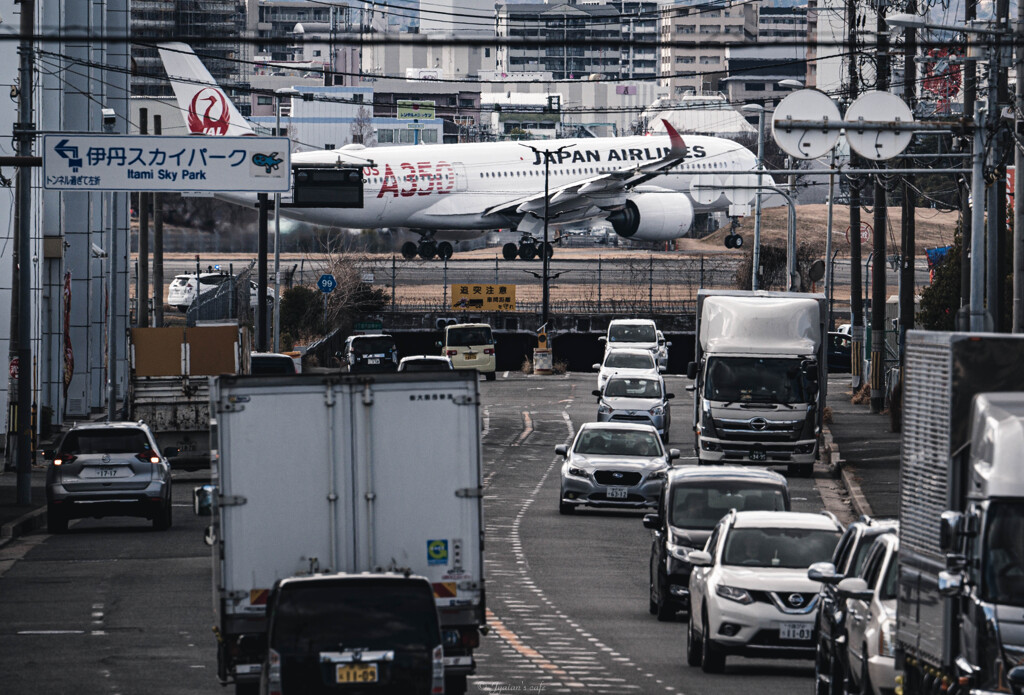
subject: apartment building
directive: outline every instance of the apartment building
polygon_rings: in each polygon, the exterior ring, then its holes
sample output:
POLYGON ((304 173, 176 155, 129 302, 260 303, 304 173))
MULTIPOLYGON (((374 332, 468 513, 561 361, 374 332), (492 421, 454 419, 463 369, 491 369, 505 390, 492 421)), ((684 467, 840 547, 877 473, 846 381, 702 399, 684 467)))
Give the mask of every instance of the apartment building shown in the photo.
POLYGON ((674 98, 689 93, 717 92, 721 87, 720 83, 727 76, 726 49, 727 44, 752 43, 757 40, 759 7, 749 2, 706 4, 664 4, 660 6, 661 15, 660 34, 662 42, 660 72, 662 86, 667 87, 674 98))

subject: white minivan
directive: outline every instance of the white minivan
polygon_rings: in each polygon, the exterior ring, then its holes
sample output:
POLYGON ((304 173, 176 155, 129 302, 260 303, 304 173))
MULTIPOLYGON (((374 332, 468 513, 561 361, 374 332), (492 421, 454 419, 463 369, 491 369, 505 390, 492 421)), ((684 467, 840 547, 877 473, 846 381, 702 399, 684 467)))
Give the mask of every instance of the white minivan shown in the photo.
POLYGON ((495 344, 490 325, 482 323, 466 323, 445 326, 444 339, 441 344, 442 354, 450 359, 455 369, 475 369, 489 380, 496 379, 496 367, 495 344))

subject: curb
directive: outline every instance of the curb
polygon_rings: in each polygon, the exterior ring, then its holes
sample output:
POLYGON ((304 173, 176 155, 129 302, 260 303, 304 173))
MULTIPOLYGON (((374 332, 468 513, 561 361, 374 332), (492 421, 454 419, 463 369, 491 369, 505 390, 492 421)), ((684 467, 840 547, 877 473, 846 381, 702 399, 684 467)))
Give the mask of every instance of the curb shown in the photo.
POLYGON ((15 539, 37 529, 46 527, 46 507, 42 506, 25 514, 18 518, 0 527, 0 547, 3 547, 15 539))
POLYGON ((838 446, 835 442, 828 427, 824 425, 823 432, 824 443, 822 448, 823 458, 830 472, 835 476, 838 471, 838 476, 850 497, 851 504, 857 516, 872 516, 872 509, 850 469, 844 463, 838 446))

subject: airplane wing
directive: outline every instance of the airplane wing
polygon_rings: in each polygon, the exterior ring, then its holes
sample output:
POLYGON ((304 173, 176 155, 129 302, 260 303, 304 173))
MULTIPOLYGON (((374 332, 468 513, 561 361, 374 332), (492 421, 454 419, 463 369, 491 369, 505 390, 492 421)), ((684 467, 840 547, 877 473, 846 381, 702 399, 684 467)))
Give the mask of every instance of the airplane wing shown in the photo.
MULTIPOLYGON (((600 198, 615 197, 664 173, 685 159, 687 148, 682 138, 671 124, 663 118, 670 140, 670 151, 661 159, 631 168, 614 171, 560 186, 549 190, 548 208, 556 207, 562 211, 590 208, 597 204, 600 198)), ((507 215, 531 213, 542 215, 546 203, 543 192, 498 204, 484 210, 483 215, 507 215)))

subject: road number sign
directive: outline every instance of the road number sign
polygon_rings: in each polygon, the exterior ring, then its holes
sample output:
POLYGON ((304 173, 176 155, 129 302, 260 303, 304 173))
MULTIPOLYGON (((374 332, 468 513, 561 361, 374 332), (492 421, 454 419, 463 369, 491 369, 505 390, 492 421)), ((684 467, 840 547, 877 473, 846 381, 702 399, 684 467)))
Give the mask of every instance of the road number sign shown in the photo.
POLYGON ((335 277, 331 274, 325 274, 321 275, 317 283, 317 285, 321 292, 326 294, 331 292, 336 288, 337 284, 335 277))

